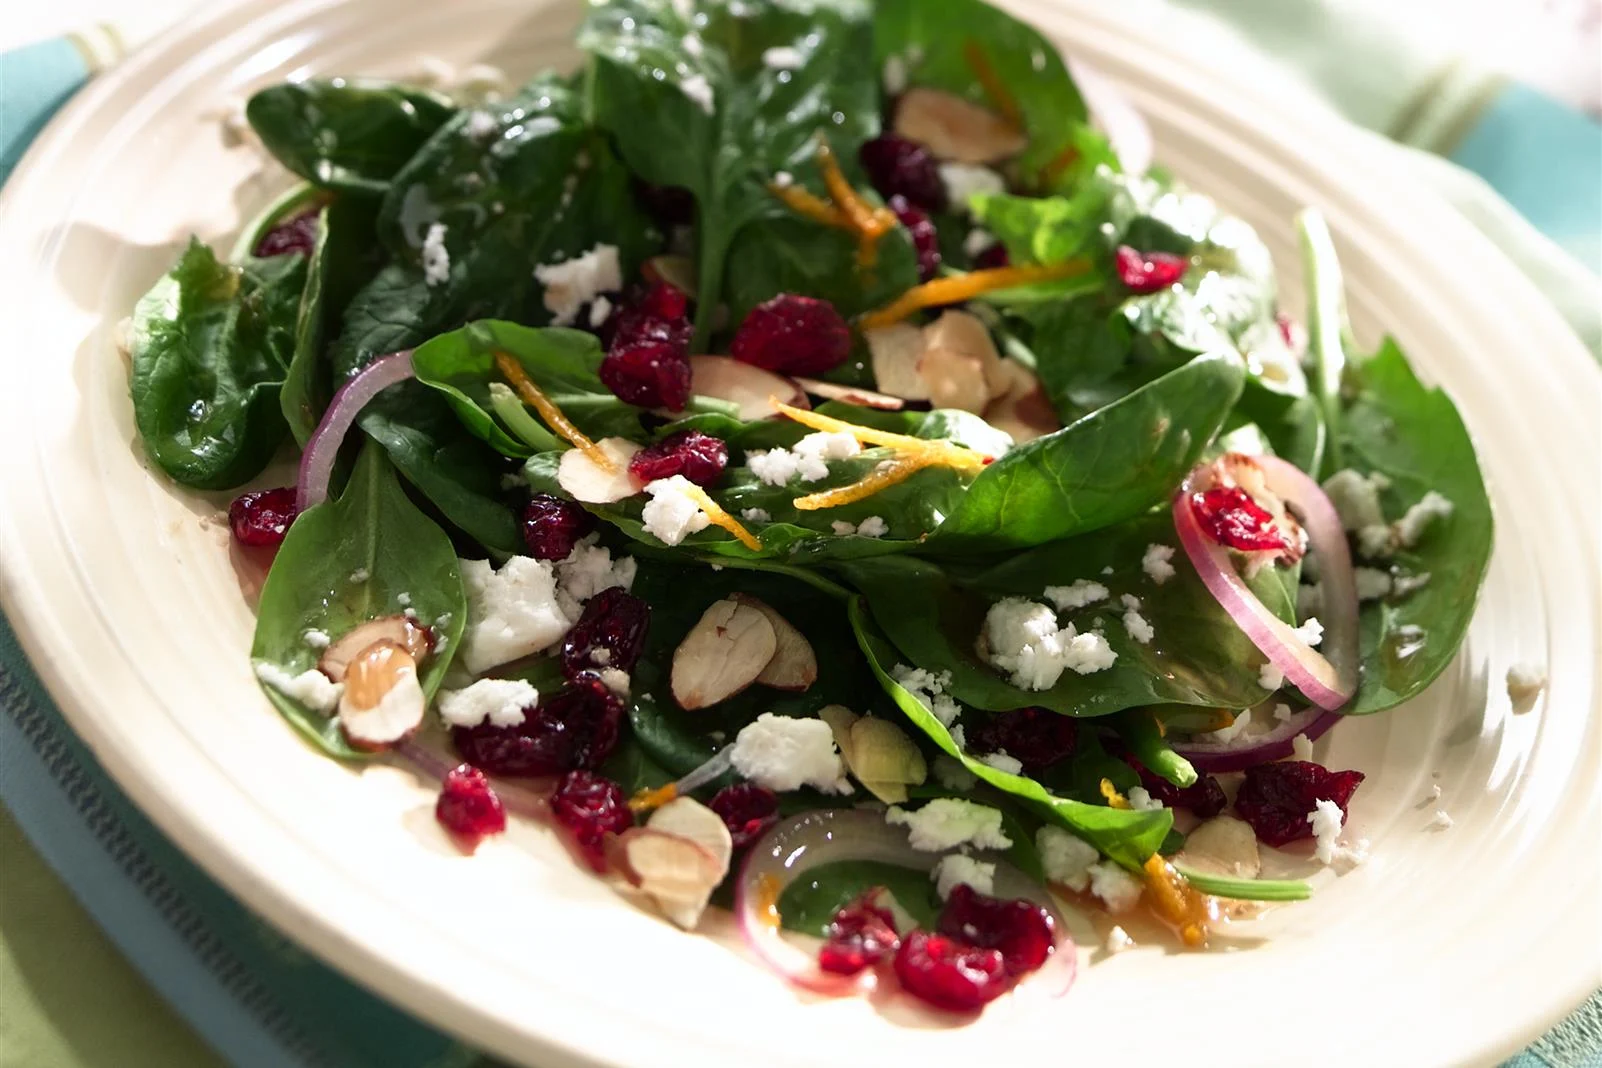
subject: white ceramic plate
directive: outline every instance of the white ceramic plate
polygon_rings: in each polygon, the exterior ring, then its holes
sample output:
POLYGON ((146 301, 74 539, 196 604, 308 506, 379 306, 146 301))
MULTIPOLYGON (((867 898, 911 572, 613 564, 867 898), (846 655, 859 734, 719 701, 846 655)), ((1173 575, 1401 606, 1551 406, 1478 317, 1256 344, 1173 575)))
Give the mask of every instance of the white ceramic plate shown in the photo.
POLYGON ((1245 951, 1188 955, 1147 948, 1104 961, 1087 952, 1073 995, 1049 1006, 1001 1002, 968 1027, 913 1025, 862 1001, 806 1001, 719 939, 689 937, 626 905, 574 866, 545 830, 522 826, 469 860, 448 849, 431 823, 431 794, 400 769, 350 770, 304 747, 257 693, 245 658, 253 621, 216 514, 226 498, 182 494, 149 473, 137 446, 112 329, 192 230, 222 242, 287 179, 260 175, 253 154, 221 145, 218 105, 263 83, 309 73, 400 74, 422 53, 500 63, 519 75, 547 63, 569 64, 579 5, 530 0, 251 0, 177 30, 86 90, 39 140, 0 200, 0 362, 0 550, 4 606, 66 715, 129 794, 213 875, 317 954, 429 1020, 516 1059, 545 1064, 926 1064, 1025 1063, 1051 1050, 1206 1063, 1431 1064, 1495 1061, 1535 1037, 1598 984, 1598 543, 1598 377, 1588 357, 1539 294, 1457 217, 1369 166, 1360 140, 1322 116, 1247 97, 1163 46, 1132 38, 1090 8, 1034 3, 1029 14, 1072 53, 1126 87, 1153 122, 1161 160, 1260 227, 1294 292, 1293 212, 1306 203, 1326 211, 1345 258, 1358 333, 1395 332, 1427 378, 1448 383, 1480 444, 1501 527, 1488 583, 1464 651, 1435 687, 1403 712, 1346 724, 1319 748, 1327 762, 1368 772, 1350 831, 1373 839, 1373 862, 1264 921, 1266 939, 1245 951), (1509 663, 1549 664, 1552 686, 1534 713, 1514 718, 1501 681, 1509 663), (1429 831, 1428 785, 1439 782, 1456 827, 1429 831))

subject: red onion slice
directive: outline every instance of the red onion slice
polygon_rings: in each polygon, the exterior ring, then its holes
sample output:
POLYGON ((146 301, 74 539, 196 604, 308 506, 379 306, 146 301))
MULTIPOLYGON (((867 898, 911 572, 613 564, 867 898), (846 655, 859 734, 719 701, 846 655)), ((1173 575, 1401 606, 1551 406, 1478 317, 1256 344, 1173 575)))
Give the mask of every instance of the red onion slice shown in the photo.
POLYGON ((1294 751, 1293 740, 1303 734, 1311 741, 1317 740, 1341 718, 1339 713, 1309 706, 1276 725, 1273 730, 1259 735, 1238 737, 1228 742, 1209 740, 1206 733, 1186 741, 1172 740, 1172 749, 1191 762, 1198 771, 1213 774, 1238 771, 1289 756, 1294 751))
POLYGON ((1228 551, 1205 534, 1193 513, 1191 494, 1211 488, 1213 464, 1200 465, 1188 475, 1173 499, 1172 513, 1180 543, 1208 589, 1252 642, 1314 705, 1333 711, 1347 704, 1358 685, 1359 647, 1356 585, 1345 534, 1334 507, 1315 481, 1293 465, 1272 456, 1249 457, 1262 470, 1266 487, 1292 507, 1308 536, 1309 550, 1317 554, 1322 588, 1323 654, 1313 649, 1258 599, 1238 574, 1228 551))
MULTIPOLYGON (((911 848, 905 830, 887 825, 881 813, 854 809, 808 811, 778 824, 749 849, 737 877, 735 915, 746 945, 768 967, 802 990, 831 995, 862 993, 875 988, 878 976, 873 968, 851 977, 826 973, 817 967, 815 952, 785 939, 777 924, 777 916, 767 908, 770 899, 796 878, 818 865, 847 860, 875 860, 929 873, 944 855, 911 848)), ((1046 907, 1053 915, 1058 938, 1053 953, 1042 968, 1019 984, 1017 995, 1059 997, 1066 993, 1074 979, 1078 955, 1059 908, 1044 888, 1004 862, 998 862, 994 890, 999 897, 1028 899, 1046 907)))
POLYGON ((300 462, 297 484, 297 511, 302 512, 326 500, 330 478, 343 440, 364 407, 383 389, 415 376, 410 349, 375 359, 337 391, 318 426, 308 441, 300 462))

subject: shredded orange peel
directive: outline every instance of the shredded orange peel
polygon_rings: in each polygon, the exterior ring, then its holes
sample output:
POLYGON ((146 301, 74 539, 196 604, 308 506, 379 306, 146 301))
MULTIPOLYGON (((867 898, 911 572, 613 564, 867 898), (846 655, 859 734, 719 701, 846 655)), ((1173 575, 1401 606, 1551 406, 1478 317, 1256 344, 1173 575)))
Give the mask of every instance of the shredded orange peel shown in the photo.
POLYGON ((558 406, 535 385, 515 358, 505 352, 495 352, 494 359, 496 366, 525 404, 533 407, 552 432, 566 440, 598 467, 607 472, 615 472, 618 468, 614 461, 568 419, 558 406))
POLYGON ((1185 945, 1194 948, 1204 946, 1208 938, 1208 924, 1212 918, 1207 899, 1195 890, 1181 874, 1159 854, 1154 854, 1142 865, 1146 883, 1151 892, 1150 903, 1154 911, 1177 929, 1185 945))
POLYGON ((1127 800, 1109 779, 1103 778, 1100 782, 1099 786, 1101 794, 1107 801, 1110 808, 1128 810, 1131 806, 1127 800))
POLYGON ((770 192, 798 214, 824 225, 841 229, 856 235, 858 242, 858 263, 864 267, 872 265, 876 260, 878 240, 896 226, 897 220, 893 212, 868 202, 847 180, 826 138, 820 133, 818 140, 817 163, 830 199, 824 199, 799 186, 768 183, 770 192))
POLYGON ((798 184, 782 186, 771 182, 768 187, 771 193, 798 214, 824 225, 846 230, 853 230, 852 224, 845 214, 830 200, 817 196, 798 184))
POLYGON ((858 326, 865 330, 892 325, 925 308, 959 303, 973 299, 985 293, 1024 285, 1070 278, 1086 273, 1091 265, 1088 259, 1075 258, 1054 264, 1035 264, 983 269, 932 280, 909 289, 888 305, 858 317, 858 326))
POLYGON ((1020 107, 1012 93, 1008 90, 979 44, 972 39, 965 41, 963 48, 964 59, 973 72, 985 95, 1007 123, 1020 133, 1025 132, 1026 127, 1020 107))
POLYGON ((761 551, 763 546, 760 540, 725 510, 701 487, 686 480, 687 484, 680 487, 681 492, 695 502, 708 519, 711 524, 725 530, 752 551, 761 551))
POLYGON ((642 812, 651 811, 672 801, 679 796, 676 783, 669 783, 660 787, 643 789, 635 793, 628 801, 628 808, 633 812, 642 812))

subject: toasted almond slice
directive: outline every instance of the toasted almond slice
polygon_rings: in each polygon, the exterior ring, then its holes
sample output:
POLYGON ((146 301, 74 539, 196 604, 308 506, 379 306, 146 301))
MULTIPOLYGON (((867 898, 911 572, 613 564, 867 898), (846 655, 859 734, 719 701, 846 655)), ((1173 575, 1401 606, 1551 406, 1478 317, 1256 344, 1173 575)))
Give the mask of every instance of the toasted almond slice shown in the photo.
POLYGON ((796 384, 809 394, 860 406, 889 411, 902 410, 906 405, 902 398, 884 393, 807 378, 795 378, 796 384))
POLYGON ((1236 877, 1255 878, 1261 873, 1261 856, 1255 834, 1249 824, 1230 816, 1218 816, 1200 825, 1187 836, 1183 850, 1178 858, 1181 864, 1201 871, 1236 877))
POLYGON ((910 797, 907 784, 901 782, 858 779, 862 786, 878 800, 886 804, 894 805, 905 803, 910 797))
POLYGON ((647 281, 665 283, 673 286, 693 300, 697 294, 697 280, 694 262, 689 257, 667 254, 650 257, 642 264, 641 272, 647 281))
POLYGON ((872 368, 878 388, 892 395, 910 400, 930 400, 929 386, 917 369, 924 347, 924 339, 921 329, 904 322, 865 331, 864 336, 869 348, 872 368))
POLYGON ((318 669, 336 683, 344 681, 347 665, 355 657, 378 641, 387 640, 398 644, 410 654, 414 661, 420 662, 431 652, 432 642, 428 630, 404 615, 393 615, 363 622, 337 639, 325 649, 317 664, 318 669))
POLYGON ((708 707, 743 690, 757 679, 772 659, 777 646, 775 630, 762 611, 731 598, 726 598, 711 605, 675 651, 671 671, 671 688, 676 701, 686 710, 708 707))
POLYGON ((645 824, 648 829, 674 835, 691 840, 708 852, 726 873, 731 861, 733 846, 731 833, 722 818, 705 805, 690 797, 681 796, 656 809, 645 824))
POLYGON ((983 411, 990 399, 982 362, 977 358, 952 349, 940 348, 926 348, 918 363, 918 372, 927 384, 931 403, 938 408, 960 409, 976 413, 983 411))
POLYGON ((1012 359, 1001 360, 1003 369, 1012 383, 1006 394, 993 400, 982 413, 987 422, 1011 435, 1018 445, 1061 429, 1062 425, 1039 380, 1034 374, 1012 359))
POLYGON ((778 689, 797 692, 806 691, 818 677, 818 666, 814 650, 807 638, 772 607, 757 598, 738 592, 733 598, 741 603, 757 609, 767 618, 775 633, 776 645, 772 658, 756 679, 757 683, 778 689))
MULTIPOLYGON (((936 320, 923 328, 924 350, 944 349, 975 358, 980 362, 988 396, 992 398, 1005 394, 1013 385, 1013 379, 1004 365, 989 329, 979 317, 969 312, 960 310, 947 310, 936 320)), ((1013 366, 1023 369, 1014 362, 1013 366)))
POLYGON ((829 725, 834 735, 835 742, 849 769, 851 765, 852 756, 850 748, 852 741, 851 728, 860 717, 846 706, 834 704, 821 708, 817 716, 829 725))
POLYGON ((712 894, 727 872, 727 864, 720 864, 708 850, 691 839, 649 828, 632 828, 621 835, 611 855, 618 858, 624 874, 656 907, 667 919, 686 930, 694 929, 712 894))
POLYGON ((395 745, 410 736, 421 725, 426 707, 426 699, 416 674, 416 662, 403 646, 393 641, 379 640, 350 660, 345 671, 345 687, 339 702, 339 719, 344 735, 354 747, 367 750, 379 750, 395 745))
POLYGON ((908 785, 921 785, 927 778, 927 764, 920 750, 902 730, 889 720, 873 717, 860 717, 852 724, 848 764, 851 771, 866 788, 882 801, 897 803, 906 799, 908 785))
POLYGON ((694 394, 728 401, 737 405, 739 419, 750 421, 772 417, 774 413, 769 401, 772 396, 797 407, 807 407, 808 403, 801 388, 791 379, 726 356, 698 355, 690 357, 692 376, 691 390, 694 394))
POLYGON ((980 164, 996 163, 1015 156, 1028 146, 1026 135, 996 113, 948 92, 926 88, 913 88, 900 97, 894 120, 896 134, 922 143, 937 157, 943 160, 980 164))
POLYGON ((628 469, 629 461, 642 446, 623 438, 612 437, 599 440, 596 445, 613 464, 612 471, 601 467, 582 451, 576 448, 565 451, 559 461, 557 480, 561 488, 576 500, 585 503, 613 503, 638 494, 642 487, 628 469))

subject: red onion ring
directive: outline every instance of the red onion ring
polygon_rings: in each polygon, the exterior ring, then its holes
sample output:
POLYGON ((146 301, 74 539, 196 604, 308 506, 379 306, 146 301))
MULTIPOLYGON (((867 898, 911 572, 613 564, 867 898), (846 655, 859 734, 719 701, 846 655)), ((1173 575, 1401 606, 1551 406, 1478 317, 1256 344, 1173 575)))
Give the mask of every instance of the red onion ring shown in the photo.
MULTIPOLYGON (((873 989, 879 976, 871 969, 850 977, 827 973, 818 968, 815 953, 786 940, 765 907, 763 885, 771 878, 780 892, 792 881, 817 865, 845 860, 877 860, 928 873, 944 855, 911 848, 904 830, 888 825, 880 812, 852 809, 808 811, 775 826, 745 854, 736 882, 735 916, 745 943, 762 963, 802 990, 831 995, 863 993, 873 989)), ((1004 862, 997 863, 995 890, 999 897, 1024 897, 1049 909, 1055 922, 1057 942, 1045 965, 1017 987, 1017 994, 1038 990, 1045 997, 1061 997, 1071 987, 1077 967, 1077 949, 1069 936, 1061 911, 1044 888, 1004 862)))
POLYGON ((363 408, 383 389, 415 376, 410 349, 375 359, 339 388, 307 444, 301 458, 297 481, 296 507, 299 513, 327 500, 330 479, 343 440, 363 408))
POLYGON ((1304 734, 1310 742, 1316 740, 1329 730, 1341 717, 1339 713, 1309 705, 1265 734, 1237 738, 1229 742, 1211 741, 1204 734, 1183 742, 1175 740, 1171 743, 1174 751, 1185 757, 1199 771, 1212 774, 1239 771, 1291 755, 1294 750, 1293 739, 1304 734))
POLYGON ((1345 534, 1336 509, 1314 480, 1292 464, 1267 455, 1241 458, 1259 466, 1267 488, 1292 507, 1307 534, 1310 550, 1318 555, 1322 590, 1321 622, 1324 627, 1323 646, 1328 656, 1313 649, 1262 603, 1239 576, 1228 551, 1204 533, 1194 514, 1190 495, 1211 488, 1215 465, 1204 463, 1191 471, 1174 497, 1172 511, 1178 539, 1206 587, 1259 650, 1315 705, 1333 712, 1346 704, 1357 690, 1359 662, 1358 604, 1355 580, 1345 534))

